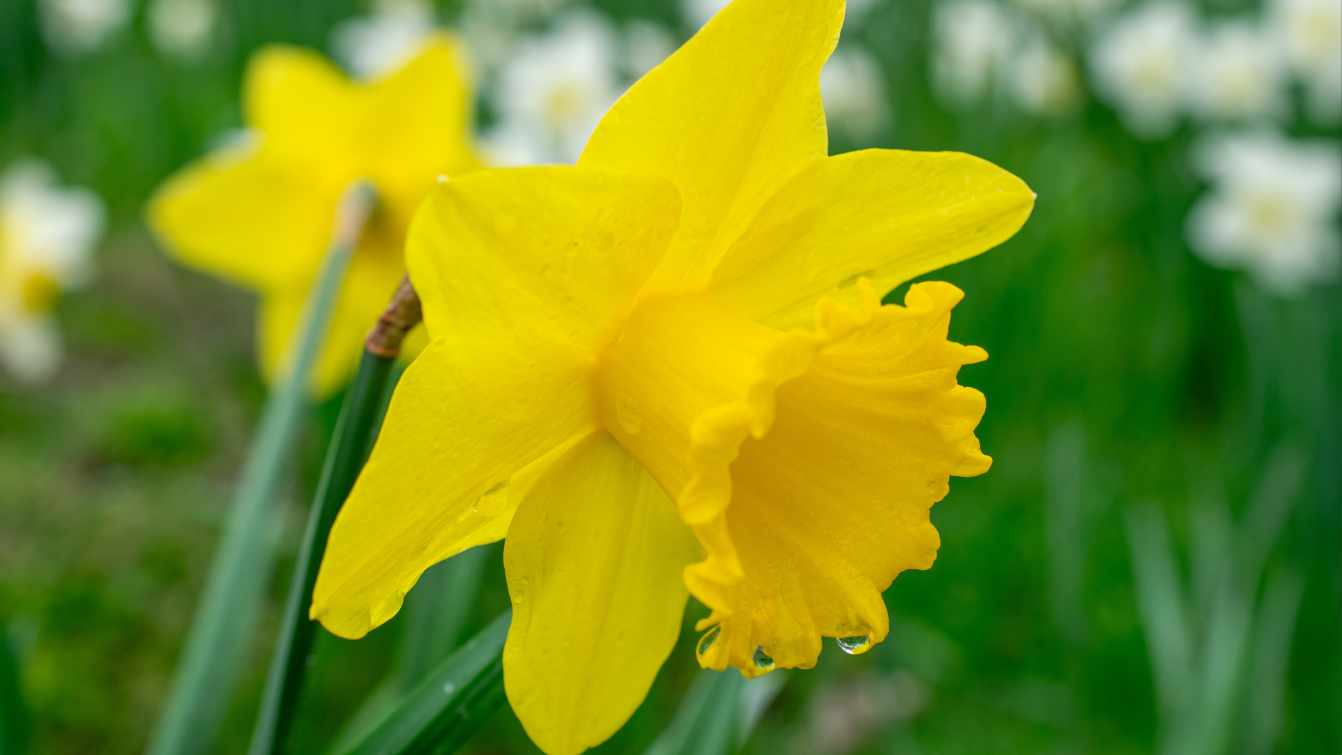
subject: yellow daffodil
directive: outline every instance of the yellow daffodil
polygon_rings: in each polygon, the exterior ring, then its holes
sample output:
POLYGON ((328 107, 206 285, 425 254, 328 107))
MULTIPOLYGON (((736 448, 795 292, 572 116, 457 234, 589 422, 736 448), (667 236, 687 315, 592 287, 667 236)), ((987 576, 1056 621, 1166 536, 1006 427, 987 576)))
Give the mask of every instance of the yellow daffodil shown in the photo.
POLYGON ((959 366, 987 358, 981 349, 947 341, 950 311, 963 294, 949 283, 914 284, 902 305, 882 306, 877 294, 915 276, 980 253, 1011 237, 1032 211, 1033 195, 1019 178, 966 154, 872 150, 830 157, 817 78, 843 23, 843 0, 737 0, 624 95, 601 122, 577 165, 488 171, 450 181, 431 194, 412 226, 406 255, 431 341, 397 389, 380 441, 332 531, 310 613, 338 636, 357 638, 392 617, 424 568, 467 548, 506 537, 504 560, 514 612, 504 655, 506 694, 531 738, 550 755, 577 753, 610 737, 639 705, 675 642, 688 593, 711 608, 698 649, 701 665, 757 675, 779 667, 812 667, 827 635, 859 653, 885 637, 889 620, 880 594, 901 570, 930 568, 940 542, 928 509, 948 492, 948 476, 978 475, 990 467, 973 432, 986 406, 982 393, 956 384, 959 366))
POLYGON ((330 239, 338 198, 349 183, 362 177, 374 183, 380 200, 350 267, 332 319, 326 347, 314 373, 314 386, 323 394, 340 387, 360 354, 363 334, 380 313, 404 272, 403 244, 410 217, 441 175, 455 175, 478 167, 466 140, 472 121, 471 95, 460 61, 461 52, 455 41, 440 35, 403 68, 376 82, 351 81, 314 51, 283 47, 264 48, 253 57, 246 75, 243 100, 249 135, 171 176, 152 201, 148 217, 164 245, 183 262, 237 282, 259 292, 258 343, 262 371, 273 378, 330 239))

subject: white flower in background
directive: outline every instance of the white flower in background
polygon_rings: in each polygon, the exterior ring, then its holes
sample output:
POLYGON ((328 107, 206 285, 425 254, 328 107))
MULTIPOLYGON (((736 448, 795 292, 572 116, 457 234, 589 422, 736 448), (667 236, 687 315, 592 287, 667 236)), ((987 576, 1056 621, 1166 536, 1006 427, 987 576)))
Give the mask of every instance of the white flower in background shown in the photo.
POLYGON ((517 54, 501 68, 493 95, 499 122, 482 140, 486 156, 495 166, 531 163, 575 163, 596 124, 621 93, 616 77, 617 39, 603 18, 588 14, 574 15, 561 19, 550 33, 519 41, 517 54))
POLYGON ((1014 100, 1022 109, 1037 115, 1058 115, 1071 111, 1079 102, 1081 92, 1076 68, 1070 57, 1053 44, 1043 34, 1034 34, 1029 37, 1012 57, 1010 62, 1008 86, 1014 100))
POLYGON ((213 0, 154 0, 147 11, 151 37, 155 47, 161 54, 186 59, 196 58, 207 49, 218 17, 218 10, 213 0))
POLYGON ((887 99, 885 81, 878 61, 866 50, 851 44, 844 44, 839 47, 821 70, 819 82, 827 120, 830 126, 857 140, 870 138, 890 121, 891 109, 887 99))
POLYGON ((1325 121, 1335 121, 1342 116, 1342 3, 1337 0, 1273 0, 1270 11, 1274 30, 1291 65, 1306 83, 1309 89, 1311 109, 1316 117, 1325 121))
POLYGON ((1342 251, 1336 221, 1342 202, 1342 150, 1336 142, 1292 142, 1275 133, 1261 132, 1241 135, 1209 137, 1194 151, 1194 166, 1213 186, 1197 203, 1188 216, 1187 228, 1192 249, 1206 262, 1215 266, 1245 269, 1263 288, 1287 295, 1336 276, 1342 251))
POLYGON ((130 8, 128 0, 40 0, 39 9, 43 33, 48 45, 56 51, 64 54, 75 55, 96 51, 112 36, 126 26, 130 18, 130 8))
POLYGON ((1267 117, 1282 112, 1286 104, 1284 96, 1286 70, 1277 47, 1265 30, 1253 23, 1239 20, 1220 23, 1212 28, 1194 46, 1195 54, 1191 56, 1187 85, 1189 105, 1195 114, 1206 120, 1237 120, 1267 117))
POLYGON ((334 53, 355 76, 367 79, 375 79, 395 72, 417 55, 435 32, 437 24, 433 5, 425 0, 378 0, 369 16, 349 19, 336 26, 332 32, 331 43, 334 53))
POLYGON ((670 31, 659 22, 642 19, 635 19, 626 23, 624 38, 624 65, 627 75, 632 79, 638 79, 666 59, 678 47, 677 42, 670 31))
POLYGON ((571 0, 467 0, 456 25, 487 78, 512 56, 519 39, 524 32, 548 21, 571 0))
POLYGON ((90 275, 92 251, 105 225, 105 210, 101 199, 88 189, 58 187, 54 171, 44 163, 32 160, 15 163, 0 178, 0 363, 15 377, 26 382, 37 382, 51 377, 58 365, 61 352, 59 334, 51 314, 60 290, 85 283, 90 275))
POLYGON ((932 39, 932 74, 935 91, 945 104, 964 105, 981 100, 988 94, 997 74, 1008 62, 1016 36, 1017 20, 997 4, 988 0, 953 0, 936 7, 933 18, 932 39))
POLYGON ((466 7, 459 18, 457 26, 471 53, 473 60, 486 77, 506 62, 513 52, 518 36, 518 27, 512 18, 495 11, 496 7, 485 3, 476 3, 466 7))
POLYGON ((1090 61, 1096 90, 1100 96, 1116 109, 1130 132, 1141 138, 1160 138, 1169 134, 1177 126, 1185 92, 1189 53, 1196 39, 1194 15, 1186 5, 1174 2, 1157 1, 1138 8, 1121 18, 1103 32, 1093 47, 1090 61))

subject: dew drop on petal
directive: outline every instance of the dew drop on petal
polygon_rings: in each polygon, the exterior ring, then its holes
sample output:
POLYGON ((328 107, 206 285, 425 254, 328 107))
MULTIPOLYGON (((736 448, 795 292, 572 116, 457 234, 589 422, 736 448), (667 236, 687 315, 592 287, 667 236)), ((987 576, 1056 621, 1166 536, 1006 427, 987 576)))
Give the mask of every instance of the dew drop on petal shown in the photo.
POLYGON ((443 691, 445 694, 450 696, 454 694, 456 690, 456 685, 450 681, 444 684, 443 691))
POLYGON ((760 669, 765 670, 769 670, 773 668, 775 664, 773 659, 764 652, 762 646, 757 646, 753 659, 755 666, 760 669))
POLYGON ((473 509, 476 514, 483 516, 494 516, 498 514, 509 504, 509 493, 508 488, 512 478, 508 478, 496 484, 486 491, 476 502, 473 509))
POLYGON ((642 419, 640 404, 636 398, 627 394, 623 394, 618 399, 616 405, 617 420, 622 428, 631 435, 636 435, 640 432, 642 419))
POLYGON ((712 647, 719 635, 722 627, 718 625, 707 631, 700 639, 696 649, 697 654, 702 655, 712 647))
POLYGON ((868 635, 836 638, 836 642, 845 653, 852 655, 860 654, 871 648, 871 642, 868 635))

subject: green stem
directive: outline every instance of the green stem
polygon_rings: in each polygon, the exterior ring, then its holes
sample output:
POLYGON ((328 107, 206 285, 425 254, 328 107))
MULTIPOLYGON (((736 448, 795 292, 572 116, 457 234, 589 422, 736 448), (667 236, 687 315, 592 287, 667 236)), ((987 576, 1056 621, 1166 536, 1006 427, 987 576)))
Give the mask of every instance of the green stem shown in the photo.
POLYGON ((405 334, 420 321, 419 300, 407 277, 402 280, 390 303, 369 334, 355 380, 348 393, 329 449, 294 571, 248 755, 268 755, 282 750, 293 720, 317 627, 307 614, 332 525, 366 461, 379 428, 389 380, 405 334))
POLYGON ((293 573, 276 645, 272 657, 262 701, 249 750, 250 755, 265 755, 282 750, 292 722, 315 634, 315 623, 308 619, 307 612, 331 527, 340 508, 352 488, 369 452, 385 389, 395 360, 365 352, 353 384, 347 395, 331 444, 293 573))
POLYGON ((375 198, 369 185, 357 183, 347 190, 337 211, 337 224, 321 269, 310 290, 291 348, 296 347, 282 382, 270 392, 243 469, 235 500, 188 634, 167 701, 146 749, 147 755, 193 755, 207 751, 215 737, 234 688, 271 572, 276 521, 272 504, 305 401, 309 378, 319 353, 343 278, 375 198))

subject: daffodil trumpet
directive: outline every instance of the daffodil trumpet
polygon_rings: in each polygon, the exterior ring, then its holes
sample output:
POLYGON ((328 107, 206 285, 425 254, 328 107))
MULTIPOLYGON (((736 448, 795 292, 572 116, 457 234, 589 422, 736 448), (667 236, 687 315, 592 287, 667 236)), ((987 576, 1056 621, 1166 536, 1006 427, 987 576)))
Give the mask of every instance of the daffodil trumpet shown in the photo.
POLYGON ((813 667, 825 636, 842 640, 846 652, 863 652, 885 639, 889 621, 882 593, 902 570, 931 568, 940 542, 929 509, 948 493, 950 477, 982 474, 991 466, 974 433, 987 404, 981 392, 957 384, 959 367, 986 359, 983 349, 949 341, 950 312, 964 294, 948 283, 914 283, 900 305, 882 305, 880 294, 925 273, 984 252, 1014 235, 1032 211, 1034 195, 1020 179, 983 160, 962 154, 869 150, 830 157, 817 79, 842 27, 843 0, 736 0, 623 96, 603 118, 576 165, 484 171, 443 182, 416 212, 405 253, 430 341, 399 383, 375 449, 332 529, 309 614, 338 636, 359 638, 394 615, 424 569, 467 548, 504 538, 504 565, 514 614, 502 661, 508 700, 532 740, 549 755, 572 755, 608 739, 639 706, 676 641, 689 594, 708 607, 696 656, 703 667, 755 676, 777 669, 813 667))
POLYGON ((279 383, 270 391, 238 484, 237 493, 175 671, 168 700, 157 722, 147 750, 150 755, 170 755, 207 751, 220 725, 248 647, 251 626, 264 599, 273 561, 273 501, 306 398, 309 379, 318 359, 345 274, 377 198, 368 182, 357 180, 346 187, 339 200, 327 252, 303 308, 279 383))

